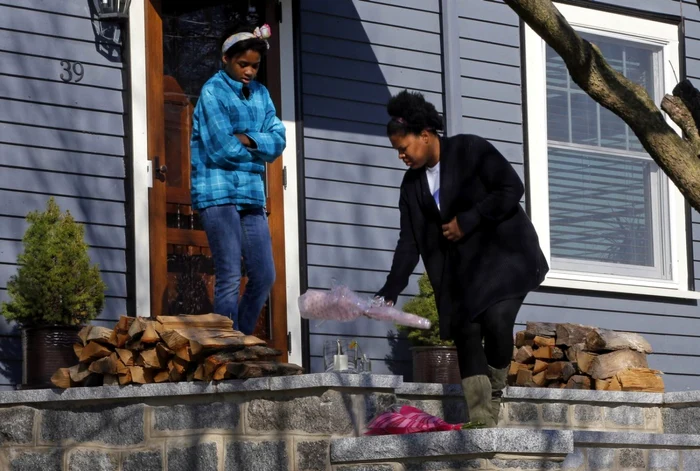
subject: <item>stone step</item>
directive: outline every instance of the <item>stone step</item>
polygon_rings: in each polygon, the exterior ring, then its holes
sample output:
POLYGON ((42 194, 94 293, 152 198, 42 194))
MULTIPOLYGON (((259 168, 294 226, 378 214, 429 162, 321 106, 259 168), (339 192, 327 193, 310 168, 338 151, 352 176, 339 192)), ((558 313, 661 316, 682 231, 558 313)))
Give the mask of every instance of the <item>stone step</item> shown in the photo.
POLYGON ((331 464, 344 471, 459 471, 467 469, 488 470, 508 469, 512 471, 562 469, 572 471, 598 470, 609 471, 625 469, 684 470, 700 469, 700 435, 620 432, 506 429, 501 428, 402 435, 394 435, 336 439, 331 441, 330 450, 331 464))
POLYGON ((519 467, 517 461, 527 461, 530 465, 537 463, 548 469, 556 463, 560 463, 574 450, 573 435, 571 431, 552 430, 483 429, 400 435, 370 436, 355 438, 342 438, 331 441, 330 455, 332 465, 343 465, 343 471, 365 470, 370 471, 386 469, 391 470, 404 466, 406 470, 428 469, 433 470, 468 468, 469 469, 493 469, 490 462, 495 459, 510 464, 512 469, 519 467), (357 465, 358 469, 346 465, 357 465))
MULTIPOLYGON (((499 426, 509 428, 583 430, 614 431, 664 432, 663 418, 674 419, 674 412, 663 411, 664 394, 573 390, 509 387, 504 393, 499 426)), ((460 385, 404 383, 396 389, 397 403, 412 405, 452 423, 461 423, 469 420, 460 385)), ((689 424, 679 417, 675 433, 695 433, 689 424)), ((675 398, 678 402, 689 400, 687 394, 675 398)), ((691 410, 700 418, 700 408, 691 410)))

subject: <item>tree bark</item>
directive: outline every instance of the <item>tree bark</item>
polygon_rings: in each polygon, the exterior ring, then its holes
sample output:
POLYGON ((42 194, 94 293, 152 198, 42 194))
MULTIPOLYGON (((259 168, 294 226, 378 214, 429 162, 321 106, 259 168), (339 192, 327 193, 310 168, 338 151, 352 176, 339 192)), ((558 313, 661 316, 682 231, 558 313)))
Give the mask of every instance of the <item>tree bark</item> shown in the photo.
POLYGON ((700 211, 700 159, 698 159, 700 138, 695 139, 698 129, 693 116, 697 114, 681 95, 688 92, 688 85, 695 90, 694 97, 699 95, 689 82, 684 87, 676 87, 673 95, 681 100, 667 99, 665 103, 671 102, 674 106, 666 106, 666 111, 674 122, 683 123, 679 127, 689 134, 688 140, 682 139, 665 120, 662 113, 643 87, 631 81, 610 67, 597 47, 579 36, 550 0, 504 0, 506 4, 550 46, 562 57, 574 82, 597 102, 623 119, 634 132, 647 152, 676 185, 687 200, 695 209, 700 211))

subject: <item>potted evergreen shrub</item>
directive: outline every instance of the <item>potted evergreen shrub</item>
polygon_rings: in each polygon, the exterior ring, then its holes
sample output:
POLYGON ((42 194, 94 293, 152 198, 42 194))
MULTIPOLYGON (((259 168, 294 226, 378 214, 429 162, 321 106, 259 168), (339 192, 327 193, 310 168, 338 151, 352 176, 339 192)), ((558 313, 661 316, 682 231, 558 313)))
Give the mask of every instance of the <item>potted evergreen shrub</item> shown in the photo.
POLYGON ((23 386, 29 388, 52 387, 50 379, 58 368, 71 366, 77 362, 72 345, 78 341, 77 334, 83 325, 96 317, 102 311, 106 286, 101 278, 98 265, 91 265, 87 245, 84 241, 84 227, 73 219, 69 212, 62 213, 57 203, 51 197, 45 211, 28 213, 29 226, 23 238, 24 250, 18 257, 18 271, 10 280, 7 285, 10 302, 3 303, 0 312, 8 321, 16 321, 21 328, 23 356, 23 386))
POLYGON ((414 297, 403 306, 402 310, 428 319, 431 323, 431 327, 428 331, 404 326, 396 326, 400 332, 405 332, 411 345, 413 361, 413 381, 431 383, 452 383, 457 384, 461 382, 458 365, 456 348, 451 340, 444 340, 440 339, 438 313, 433 290, 427 275, 425 273, 419 280, 419 294, 414 297))

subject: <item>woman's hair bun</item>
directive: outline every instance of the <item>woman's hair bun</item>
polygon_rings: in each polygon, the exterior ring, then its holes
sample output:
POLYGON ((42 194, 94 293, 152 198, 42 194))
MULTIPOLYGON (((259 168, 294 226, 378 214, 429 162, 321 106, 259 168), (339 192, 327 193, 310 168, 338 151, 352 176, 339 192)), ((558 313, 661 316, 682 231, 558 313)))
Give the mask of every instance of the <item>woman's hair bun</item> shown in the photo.
POLYGON ((391 118, 387 128, 388 135, 392 135, 400 133, 407 134, 405 133, 419 134, 424 130, 435 132, 443 130, 444 127, 442 118, 433 104, 427 101, 421 93, 404 90, 391 98, 387 105, 387 111, 391 118))

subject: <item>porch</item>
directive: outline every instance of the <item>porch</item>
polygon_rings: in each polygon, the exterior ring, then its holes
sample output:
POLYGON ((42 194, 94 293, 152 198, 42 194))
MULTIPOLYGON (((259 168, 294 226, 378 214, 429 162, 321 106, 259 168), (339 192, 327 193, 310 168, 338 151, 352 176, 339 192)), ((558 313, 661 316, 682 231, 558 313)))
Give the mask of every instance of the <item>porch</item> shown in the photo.
POLYGON ((202 470, 316 470, 369 471, 484 469, 700 469, 700 392, 657 394, 508 388, 505 398, 500 429, 376 437, 361 436, 369 420, 379 411, 394 403, 412 404, 454 423, 466 420, 460 386, 405 383, 400 376, 324 374, 205 383, 169 383, 134 386, 0 392, 0 469, 112 470, 119 471, 202 470))

